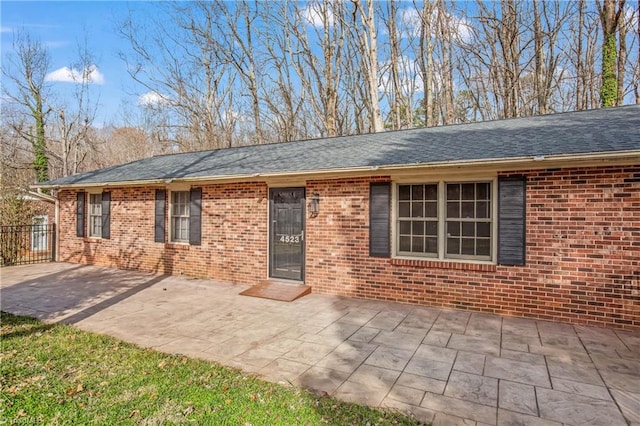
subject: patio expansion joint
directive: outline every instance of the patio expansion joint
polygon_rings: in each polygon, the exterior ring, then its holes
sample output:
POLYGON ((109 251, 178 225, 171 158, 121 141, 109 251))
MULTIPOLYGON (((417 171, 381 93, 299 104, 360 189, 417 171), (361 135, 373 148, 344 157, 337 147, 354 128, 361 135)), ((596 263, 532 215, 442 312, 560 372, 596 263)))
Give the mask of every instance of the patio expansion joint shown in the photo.
MULTIPOLYGON (((593 359, 591 353, 587 348, 580 334, 576 331, 573 325, 572 328, 576 334, 590 361, 593 365, 599 377, 613 402, 624 419, 624 412, 618 401, 614 396, 611 390, 601 372, 600 369, 593 359)), ((618 339, 626 348, 630 350, 626 343, 614 332, 614 333, 618 339)))

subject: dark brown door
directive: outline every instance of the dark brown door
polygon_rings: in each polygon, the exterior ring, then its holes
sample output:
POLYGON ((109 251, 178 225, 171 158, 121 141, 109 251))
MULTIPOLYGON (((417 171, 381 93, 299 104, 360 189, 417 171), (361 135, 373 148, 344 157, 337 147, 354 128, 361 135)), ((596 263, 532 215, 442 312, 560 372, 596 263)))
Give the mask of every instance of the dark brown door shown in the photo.
POLYGON ((270 277, 304 281, 304 229, 305 207, 305 188, 272 188, 270 194, 270 277))

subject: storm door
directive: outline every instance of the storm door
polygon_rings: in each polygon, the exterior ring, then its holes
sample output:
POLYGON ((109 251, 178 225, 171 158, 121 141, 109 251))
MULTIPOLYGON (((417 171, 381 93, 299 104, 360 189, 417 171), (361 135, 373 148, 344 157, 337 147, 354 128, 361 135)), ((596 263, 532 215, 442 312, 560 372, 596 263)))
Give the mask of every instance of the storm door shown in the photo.
POLYGON ((47 235, 48 237, 48 217, 39 215, 33 217, 32 231, 31 240, 32 251, 43 251, 47 250, 48 246, 47 235))
POLYGON ((269 265, 270 277, 304 281, 304 229, 305 207, 305 188, 272 188, 269 193, 270 197, 270 260, 269 265))

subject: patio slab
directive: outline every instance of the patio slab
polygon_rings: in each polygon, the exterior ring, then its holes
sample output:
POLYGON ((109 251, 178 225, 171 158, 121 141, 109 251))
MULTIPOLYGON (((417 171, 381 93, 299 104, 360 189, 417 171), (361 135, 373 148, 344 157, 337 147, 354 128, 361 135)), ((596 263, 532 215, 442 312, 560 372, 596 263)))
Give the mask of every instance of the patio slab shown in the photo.
POLYGON ((155 349, 220 362, 277 383, 305 387, 314 392, 374 406, 389 407, 434 424, 521 424, 530 425, 581 424, 640 425, 640 333, 615 330, 347 298, 313 293, 290 303, 239 296, 248 286, 66 263, 50 263, 1 268, 0 299, 2 311, 32 316, 47 322, 62 322, 155 349))

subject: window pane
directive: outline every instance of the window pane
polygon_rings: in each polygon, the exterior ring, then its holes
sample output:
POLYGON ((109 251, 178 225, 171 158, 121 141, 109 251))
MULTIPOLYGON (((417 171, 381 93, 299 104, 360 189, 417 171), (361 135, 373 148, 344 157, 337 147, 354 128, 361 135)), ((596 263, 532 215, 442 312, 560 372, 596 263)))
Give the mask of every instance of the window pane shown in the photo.
POLYGON ((425 204, 425 217, 437 218, 437 202, 428 202, 426 203, 425 204))
POLYGON ((412 200, 423 200, 424 196, 423 195, 424 193, 423 189, 424 191, 423 185, 412 185, 412 200))
POLYGON ((436 201, 437 199, 437 190, 438 186, 435 184, 431 184, 433 185, 425 185, 425 200, 431 200, 436 201))
POLYGON ((483 256, 490 256, 490 240, 488 239, 478 239, 476 242, 476 255, 483 256))
POLYGON ((408 185, 402 185, 400 186, 399 187, 399 200, 410 200, 411 191, 411 187, 408 185))
POLYGON ((460 249, 459 243, 459 239, 457 238, 447 238, 447 251, 446 249, 447 254, 459 254, 459 247, 460 249))
POLYGON ((480 183, 476 184, 476 199, 481 200, 488 200, 490 199, 489 194, 489 188, 490 184, 488 183, 480 183))
POLYGON ((400 221, 400 234, 410 234, 411 232, 411 222, 409 221, 400 221))
POLYGON ((188 236, 189 232, 189 199, 190 193, 187 191, 175 191, 171 193, 171 241, 187 242, 189 238, 188 236))
POLYGON ((475 217, 474 207, 475 207, 474 202, 462 202, 462 213, 461 217, 466 218, 471 218, 475 217))
POLYGON ((438 249, 437 240, 437 238, 426 238, 425 241, 425 252, 430 253, 437 253, 438 249))
POLYGON ((459 218, 460 216, 460 203, 458 202, 448 202, 447 205, 447 217, 450 218, 459 218))
POLYGON ((412 202, 412 217, 424 217, 424 204, 421 202, 412 202))
POLYGON ((462 187, 462 199, 465 200, 474 200, 475 198, 475 193, 474 188, 475 190, 475 184, 471 183, 467 183, 469 184, 463 184, 462 187))
POLYGON ((99 237, 101 237, 101 231, 102 225, 101 216, 91 216, 90 221, 90 236, 99 237))
POLYGON ((420 221, 414 221, 412 225, 412 231, 413 235, 424 235, 424 222, 420 221))
POLYGON ((438 232, 438 223, 435 221, 428 221, 430 222, 426 222, 426 235, 428 235, 437 236, 438 232))
POLYGON ((448 222, 447 225, 447 234, 451 236, 459 236, 460 234, 460 227, 461 223, 459 222, 448 222))
POLYGON ((480 222, 478 223, 477 224, 477 236, 480 237, 490 237, 490 231, 491 227, 490 223, 484 222, 480 222))
POLYGON ((405 252, 410 252, 411 250, 411 237, 405 236, 401 236, 399 240, 399 250, 405 252))
POLYGON ((475 253, 475 240, 473 239, 467 238, 463 238, 462 241, 462 254, 469 255, 474 255, 475 253))
POLYGON ((422 237, 413 237, 412 240, 412 251, 415 252, 424 252, 424 238, 422 237))
POLYGON ((479 218, 489 218, 490 216, 489 211, 490 203, 485 201, 481 201, 477 203, 476 208, 477 213, 476 217, 479 218))
POLYGON ((447 200, 459 200, 460 198, 460 185, 458 184, 447 184, 447 200))
POLYGON ((475 235, 475 223, 471 222, 463 222, 462 225, 462 235, 468 237, 474 237, 475 235))
POLYGON ((90 214, 95 215, 101 215, 102 205, 102 195, 100 194, 91 194, 90 197, 90 214))
POLYGON ((410 217, 410 211, 411 203, 409 202, 400 202, 399 205, 399 217, 410 217))

